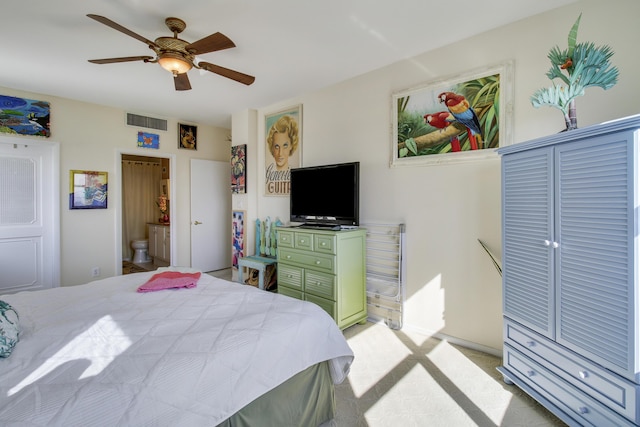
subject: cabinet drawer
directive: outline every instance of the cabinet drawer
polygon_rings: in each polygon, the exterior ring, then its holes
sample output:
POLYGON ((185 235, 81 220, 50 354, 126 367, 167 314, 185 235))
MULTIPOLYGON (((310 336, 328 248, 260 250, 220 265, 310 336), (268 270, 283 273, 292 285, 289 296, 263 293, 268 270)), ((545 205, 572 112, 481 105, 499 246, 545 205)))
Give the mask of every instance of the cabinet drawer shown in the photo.
POLYGON ((278 293, 284 295, 300 300, 303 300, 303 294, 301 291, 289 288, 280 284, 279 283, 278 289, 278 293))
POLYGON ((542 363, 551 371, 587 394, 624 416, 632 420, 639 421, 636 417, 638 386, 623 378, 593 363, 588 361, 515 322, 507 318, 505 322, 505 342, 532 358, 542 363))
POLYGON ((316 235, 314 239, 314 245, 313 249, 317 252, 331 254, 335 254, 336 242, 336 237, 333 235, 316 235))
POLYGON ((303 284, 304 270, 301 268, 280 263, 278 263, 277 272, 277 283, 292 288, 297 289, 301 291, 304 289, 303 284))
POLYGON ((313 241, 314 237, 312 233, 298 232, 294 232, 294 247, 298 249, 307 250, 313 250, 313 241))
POLYGON ((305 293, 304 298, 306 300, 314 303, 318 305, 328 313, 331 317, 335 319, 336 309, 336 303, 333 301, 313 295, 305 293))
POLYGON ((521 380, 526 386, 530 387, 559 408, 574 418, 582 425, 605 426, 622 425, 634 425, 622 417, 612 412, 600 403, 581 392, 523 354, 505 344, 504 355, 504 364, 508 371, 517 375, 520 379, 512 378, 517 384, 521 380))
POLYGON ((294 246, 294 232, 280 229, 277 230, 278 247, 284 247, 293 248, 294 246))
POLYGON ((304 284, 304 291, 325 298, 326 298, 336 302, 335 287, 336 280, 334 275, 308 270, 305 273, 304 284))
POLYGON ((317 270, 331 273, 335 273, 335 256, 328 255, 311 252, 298 251, 294 250, 281 248, 279 251, 279 262, 292 263, 299 265, 299 266, 312 268, 317 270))

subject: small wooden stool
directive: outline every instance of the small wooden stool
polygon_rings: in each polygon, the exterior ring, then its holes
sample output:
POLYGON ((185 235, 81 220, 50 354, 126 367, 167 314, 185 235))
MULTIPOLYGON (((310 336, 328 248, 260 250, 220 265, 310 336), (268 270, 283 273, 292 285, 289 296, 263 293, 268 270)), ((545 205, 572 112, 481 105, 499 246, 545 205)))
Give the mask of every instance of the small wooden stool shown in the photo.
POLYGON ((258 288, 264 290, 264 280, 266 267, 278 263, 276 258, 257 256, 249 256, 238 259, 238 282, 245 285, 243 278, 243 273, 244 267, 246 267, 258 270, 259 274, 259 279, 258 288))

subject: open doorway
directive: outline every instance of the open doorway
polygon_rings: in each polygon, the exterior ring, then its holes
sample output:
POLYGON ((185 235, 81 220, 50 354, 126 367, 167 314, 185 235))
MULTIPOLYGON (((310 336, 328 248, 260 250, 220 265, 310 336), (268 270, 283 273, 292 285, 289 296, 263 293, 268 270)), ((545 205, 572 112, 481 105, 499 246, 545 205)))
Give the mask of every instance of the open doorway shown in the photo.
POLYGON ((120 274, 143 271, 154 270, 160 266, 171 265, 174 235, 171 224, 172 213, 171 209, 172 189, 171 182, 174 174, 175 156, 168 157, 120 152, 118 166, 116 171, 121 195, 117 209, 118 224, 116 241, 118 266, 116 271, 120 274), (159 204, 166 204, 166 213, 161 211, 159 204), (166 203, 159 200, 160 195, 165 195, 166 203))

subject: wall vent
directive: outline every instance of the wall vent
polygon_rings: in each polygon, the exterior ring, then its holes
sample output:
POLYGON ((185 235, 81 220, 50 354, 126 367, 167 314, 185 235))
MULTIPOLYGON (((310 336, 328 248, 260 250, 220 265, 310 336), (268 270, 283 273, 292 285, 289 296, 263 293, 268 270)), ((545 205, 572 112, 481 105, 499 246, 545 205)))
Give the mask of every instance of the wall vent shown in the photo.
POLYGON ((126 117, 126 121, 127 125, 141 127, 149 128, 153 129, 167 131, 167 120, 161 119, 138 115, 130 113, 127 113, 126 117))

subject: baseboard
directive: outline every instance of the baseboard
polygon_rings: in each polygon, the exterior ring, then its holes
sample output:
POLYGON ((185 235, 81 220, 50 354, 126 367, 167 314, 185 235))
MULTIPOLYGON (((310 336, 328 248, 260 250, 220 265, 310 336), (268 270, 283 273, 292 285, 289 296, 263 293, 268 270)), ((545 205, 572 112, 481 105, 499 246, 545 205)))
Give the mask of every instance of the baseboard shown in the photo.
POLYGON ((475 350, 501 358, 503 355, 502 349, 497 349, 455 337, 444 334, 439 332, 426 330, 426 329, 412 325, 406 324, 402 329, 406 329, 445 341, 455 345, 475 350))

